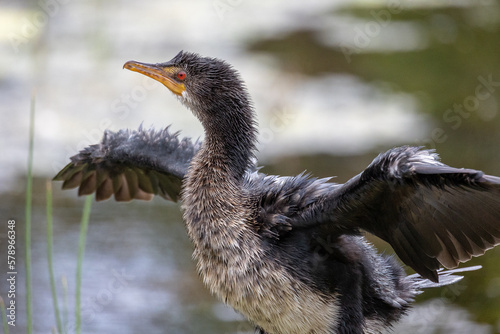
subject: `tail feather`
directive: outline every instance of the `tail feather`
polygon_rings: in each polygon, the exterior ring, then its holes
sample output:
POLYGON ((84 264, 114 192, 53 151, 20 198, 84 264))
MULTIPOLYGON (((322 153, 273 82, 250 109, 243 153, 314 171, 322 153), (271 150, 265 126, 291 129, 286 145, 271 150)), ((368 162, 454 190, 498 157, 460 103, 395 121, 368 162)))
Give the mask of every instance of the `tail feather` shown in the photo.
MULTIPOLYGON (((424 278, 418 274, 413 274, 406 277, 413 282, 415 289, 419 290, 423 289, 430 288, 440 287, 456 283, 461 280, 464 276, 455 275, 453 274, 478 270, 482 268, 482 266, 478 265, 477 266, 473 266, 449 270, 439 269, 438 271, 439 279, 438 283, 430 281, 429 279, 424 278)), ((420 294, 422 291, 419 291, 420 294)))

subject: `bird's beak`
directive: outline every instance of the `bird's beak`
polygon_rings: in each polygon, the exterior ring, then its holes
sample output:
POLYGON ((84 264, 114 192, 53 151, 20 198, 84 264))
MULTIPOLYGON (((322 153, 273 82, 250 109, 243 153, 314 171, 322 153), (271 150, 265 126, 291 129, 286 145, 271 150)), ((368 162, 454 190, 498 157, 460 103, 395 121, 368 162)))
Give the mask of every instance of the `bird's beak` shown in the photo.
POLYGON ((156 80, 164 85, 171 91, 178 96, 182 96, 182 94, 185 90, 185 85, 175 80, 174 77, 179 70, 176 66, 169 66, 163 67, 157 64, 150 64, 142 63, 134 61, 129 61, 124 64, 123 68, 143 74, 156 80))

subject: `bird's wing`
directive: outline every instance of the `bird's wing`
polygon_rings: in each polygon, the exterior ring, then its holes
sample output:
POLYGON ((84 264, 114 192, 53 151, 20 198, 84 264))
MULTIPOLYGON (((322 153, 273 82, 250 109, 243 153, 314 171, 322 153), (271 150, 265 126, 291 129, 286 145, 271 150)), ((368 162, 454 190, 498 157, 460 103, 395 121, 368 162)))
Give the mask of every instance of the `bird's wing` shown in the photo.
POLYGON ((477 170, 452 168, 438 161, 438 156, 431 151, 413 147, 399 147, 379 155, 366 170, 315 203, 314 207, 302 217, 303 221, 317 221, 323 226, 334 222, 335 228, 361 228, 389 242, 401 260, 424 277, 438 282, 436 270, 442 265, 447 268, 454 268, 461 262, 467 261, 500 243, 500 177, 486 175, 477 170))
POLYGON ((271 240, 278 240, 294 228, 299 228, 303 225, 309 225, 309 223, 303 224, 299 222, 305 210, 309 208, 323 196, 330 193, 338 185, 327 182, 329 178, 320 179, 309 177, 309 175, 302 173, 294 177, 284 176, 270 176, 260 173, 256 170, 251 170, 247 175, 247 183, 245 186, 256 199, 257 216, 256 220, 259 234, 271 240))
POLYGON ((96 192, 96 200, 106 200, 114 194, 116 201, 128 201, 134 199, 151 199, 156 193, 169 200, 177 201, 181 190, 182 180, 187 172, 190 161, 202 144, 198 141, 194 143, 188 138, 180 140, 177 133, 170 133, 168 127, 158 132, 152 129, 146 130, 141 127, 137 130, 121 130, 117 132, 106 131, 101 143, 89 146, 71 158, 71 162, 53 178, 58 181, 64 181, 62 188, 67 189, 79 187, 78 195, 87 195, 96 192))

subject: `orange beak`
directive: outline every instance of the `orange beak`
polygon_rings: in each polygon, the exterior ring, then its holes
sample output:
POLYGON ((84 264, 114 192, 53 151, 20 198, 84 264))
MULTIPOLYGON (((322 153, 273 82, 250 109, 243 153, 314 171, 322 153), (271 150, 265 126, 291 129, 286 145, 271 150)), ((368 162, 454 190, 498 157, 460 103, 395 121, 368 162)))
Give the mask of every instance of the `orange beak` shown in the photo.
POLYGON ((175 74, 181 70, 174 66, 161 67, 161 65, 153 64, 142 63, 134 61, 129 61, 124 64, 123 68, 140 73, 149 77, 161 83, 167 87, 170 91, 179 96, 185 91, 185 87, 184 83, 181 83, 174 79, 175 74))

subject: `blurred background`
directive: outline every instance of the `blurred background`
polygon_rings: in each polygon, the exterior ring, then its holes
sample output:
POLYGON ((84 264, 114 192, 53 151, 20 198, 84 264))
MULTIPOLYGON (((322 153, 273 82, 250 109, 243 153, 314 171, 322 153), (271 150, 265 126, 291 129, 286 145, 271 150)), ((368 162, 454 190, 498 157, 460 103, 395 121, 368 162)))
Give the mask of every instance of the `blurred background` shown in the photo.
MULTIPOLYGON (((125 61, 162 62, 170 59, 182 49, 227 60, 239 70, 253 97, 260 121, 259 160, 264 172, 291 176, 306 170, 319 177, 337 175, 336 182, 343 182, 363 170, 379 152, 401 144, 420 145, 436 149, 446 164, 477 169, 500 176, 500 1, 487 0, 431 1, 298 1, 276 0, 258 3, 244 0, 176 1, 91 0, 85 1, 55 0, 2 0, 0 7, 0 219, 0 253, 5 255, 7 219, 16 219, 18 246, 23 242, 30 100, 34 97, 35 113, 33 245, 34 333, 50 333, 55 326, 49 283, 46 250, 45 185, 81 148, 99 142, 105 129, 137 128, 140 124, 161 128, 169 124, 185 136, 197 138, 203 135, 200 123, 161 86, 146 77, 121 69, 125 61)), ((82 295, 83 333, 253 333, 252 327, 237 314, 210 296, 197 277, 179 206, 157 198, 149 202, 116 203, 112 200, 93 204, 85 256, 82 295)), ((393 332, 398 333, 500 333, 500 247, 468 263, 484 265, 481 271, 466 273, 466 278, 454 286, 426 291, 393 332)), ((54 258, 60 305, 68 303, 67 332, 74 332, 74 284, 79 226, 83 202, 74 191, 59 191, 60 184, 54 183, 54 258), (63 280, 67 280, 67 298, 63 298, 63 280)), ((23 251, 18 248, 17 325, 11 333, 26 333, 23 251)), ((0 260, 0 295, 6 300, 6 258, 0 260)), ((381 251, 392 252, 380 241, 372 239, 381 251)))

